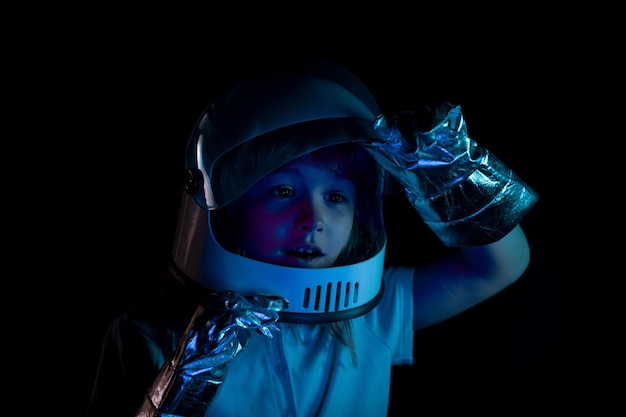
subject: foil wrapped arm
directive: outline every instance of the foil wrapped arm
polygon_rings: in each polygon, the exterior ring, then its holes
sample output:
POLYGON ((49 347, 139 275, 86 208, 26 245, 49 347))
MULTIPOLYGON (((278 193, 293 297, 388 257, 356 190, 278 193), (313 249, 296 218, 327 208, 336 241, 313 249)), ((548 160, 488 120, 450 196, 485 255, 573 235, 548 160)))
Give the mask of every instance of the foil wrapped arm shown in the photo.
POLYGON ((425 222, 446 246, 470 246, 483 245, 499 240, 517 225, 538 199, 538 195, 508 167, 486 149, 480 146, 468 136, 465 121, 460 107, 444 102, 436 110, 433 128, 424 132, 417 129, 416 119, 411 112, 405 112, 387 121, 381 114, 375 122, 375 131, 382 140, 369 144, 368 149, 381 166, 401 183, 410 202, 425 222))
POLYGON ((278 319, 278 312, 287 307, 288 303, 286 299, 279 297, 256 296, 246 297, 231 291, 225 291, 208 295, 196 310, 184 334, 173 358, 164 365, 154 382, 136 416, 141 417, 160 417, 171 416, 192 417, 203 416, 223 379, 226 364, 247 346, 253 331, 270 338, 279 330, 275 323, 278 319))

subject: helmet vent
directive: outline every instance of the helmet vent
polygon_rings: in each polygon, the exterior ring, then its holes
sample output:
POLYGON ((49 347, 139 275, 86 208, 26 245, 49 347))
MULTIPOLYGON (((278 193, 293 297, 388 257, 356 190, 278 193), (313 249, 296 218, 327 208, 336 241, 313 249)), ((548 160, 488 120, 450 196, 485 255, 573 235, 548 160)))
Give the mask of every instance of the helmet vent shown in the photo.
POLYGON ((303 301, 303 308, 307 309, 311 308, 315 311, 321 311, 325 312, 334 311, 339 311, 343 309, 348 308, 351 303, 355 305, 358 301, 358 294, 359 286, 358 282, 353 284, 349 282, 344 284, 338 280, 333 292, 333 282, 328 282, 325 286, 317 285, 314 289, 305 287, 303 301))

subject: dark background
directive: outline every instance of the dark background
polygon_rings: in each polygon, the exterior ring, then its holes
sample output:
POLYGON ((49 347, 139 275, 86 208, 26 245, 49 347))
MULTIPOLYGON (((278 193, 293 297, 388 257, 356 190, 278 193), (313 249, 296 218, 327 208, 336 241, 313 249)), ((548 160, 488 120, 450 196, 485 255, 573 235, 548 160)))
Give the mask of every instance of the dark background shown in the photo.
MULTIPOLYGON (((30 363, 35 363, 50 407, 68 414, 83 412, 95 374, 99 350, 108 322, 153 282, 169 251, 176 218, 185 141, 224 73, 257 57, 287 51, 309 51, 344 64, 368 84, 384 110, 392 112, 423 101, 446 100, 462 105, 470 135, 506 162, 540 194, 540 201, 522 223, 532 247, 530 268, 516 284, 472 310, 415 334, 415 366, 395 368, 390 415, 448 415, 459 413, 501 416, 552 415, 605 415, 617 405, 617 335, 614 277, 616 252, 612 237, 621 238, 620 214, 611 185, 617 143, 598 129, 609 107, 604 97, 614 91, 612 76, 614 55, 576 23, 555 25, 554 15, 503 16, 489 25, 433 12, 422 18, 395 20, 410 12, 398 8, 388 19, 371 9, 368 24, 350 15, 299 25, 295 18, 288 24, 270 24, 261 18, 219 26, 221 12, 193 17, 193 10, 179 20, 162 10, 156 13, 86 15, 71 25, 57 27, 18 55, 35 60, 29 83, 13 83, 30 112, 17 136, 37 140, 37 165, 28 160, 33 142, 26 139, 19 158, 31 180, 25 190, 28 222, 20 231, 28 255, 19 265, 44 279, 36 286, 36 304, 44 309, 37 323, 20 327, 38 330, 30 363)), ((390 198, 386 203, 390 259, 402 262, 445 252, 401 199, 390 198), (413 235, 428 236, 415 248, 413 235)))

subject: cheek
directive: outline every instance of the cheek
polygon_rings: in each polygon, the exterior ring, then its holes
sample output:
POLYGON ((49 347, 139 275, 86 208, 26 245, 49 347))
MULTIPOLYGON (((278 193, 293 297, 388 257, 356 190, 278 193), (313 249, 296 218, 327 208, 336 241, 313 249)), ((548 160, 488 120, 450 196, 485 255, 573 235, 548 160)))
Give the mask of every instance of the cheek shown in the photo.
POLYGON ((259 236, 267 240, 272 240, 276 238, 280 232, 281 224, 272 218, 264 217, 266 218, 256 220, 252 218, 249 224, 249 233, 253 236, 259 236))
POLYGON ((251 204, 248 208, 241 224, 240 236, 243 238, 243 244, 247 246, 252 245, 256 247, 270 246, 274 242, 284 239, 288 236, 290 216, 285 213, 277 213, 269 212, 260 204, 251 204))
POLYGON ((345 218, 342 222, 339 229, 340 230, 343 237, 343 242, 347 242, 351 234, 354 220, 354 216, 353 215, 345 218))

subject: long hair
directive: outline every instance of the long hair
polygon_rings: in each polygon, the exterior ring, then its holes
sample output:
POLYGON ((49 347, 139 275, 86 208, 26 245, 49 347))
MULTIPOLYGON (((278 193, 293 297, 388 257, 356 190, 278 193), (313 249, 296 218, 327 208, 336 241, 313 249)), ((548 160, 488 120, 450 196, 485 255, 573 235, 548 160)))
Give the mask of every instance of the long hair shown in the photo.
POLYGON ((382 218, 382 197, 383 181, 382 170, 369 154, 359 143, 348 143, 320 149, 312 153, 321 161, 329 161, 326 165, 341 161, 336 168, 331 166, 329 168, 344 171, 337 173, 342 176, 351 179, 357 184, 356 195, 355 215, 351 233, 348 241, 335 262, 335 266, 354 264, 370 259, 380 251, 385 241, 385 231, 382 218))
MULTIPOLYGON (((353 264, 369 259, 380 251, 385 241, 385 231, 382 219, 382 197, 383 179, 381 169, 362 146, 354 143, 319 149, 315 154, 321 160, 334 161, 338 158, 343 161, 343 169, 349 172, 339 172, 342 176, 353 179, 357 185, 357 197, 354 220, 350 237, 335 262, 335 266, 353 264)), ((353 337, 351 319, 324 324, 324 329, 337 338, 341 343, 349 348, 354 366, 358 365, 353 337)))

